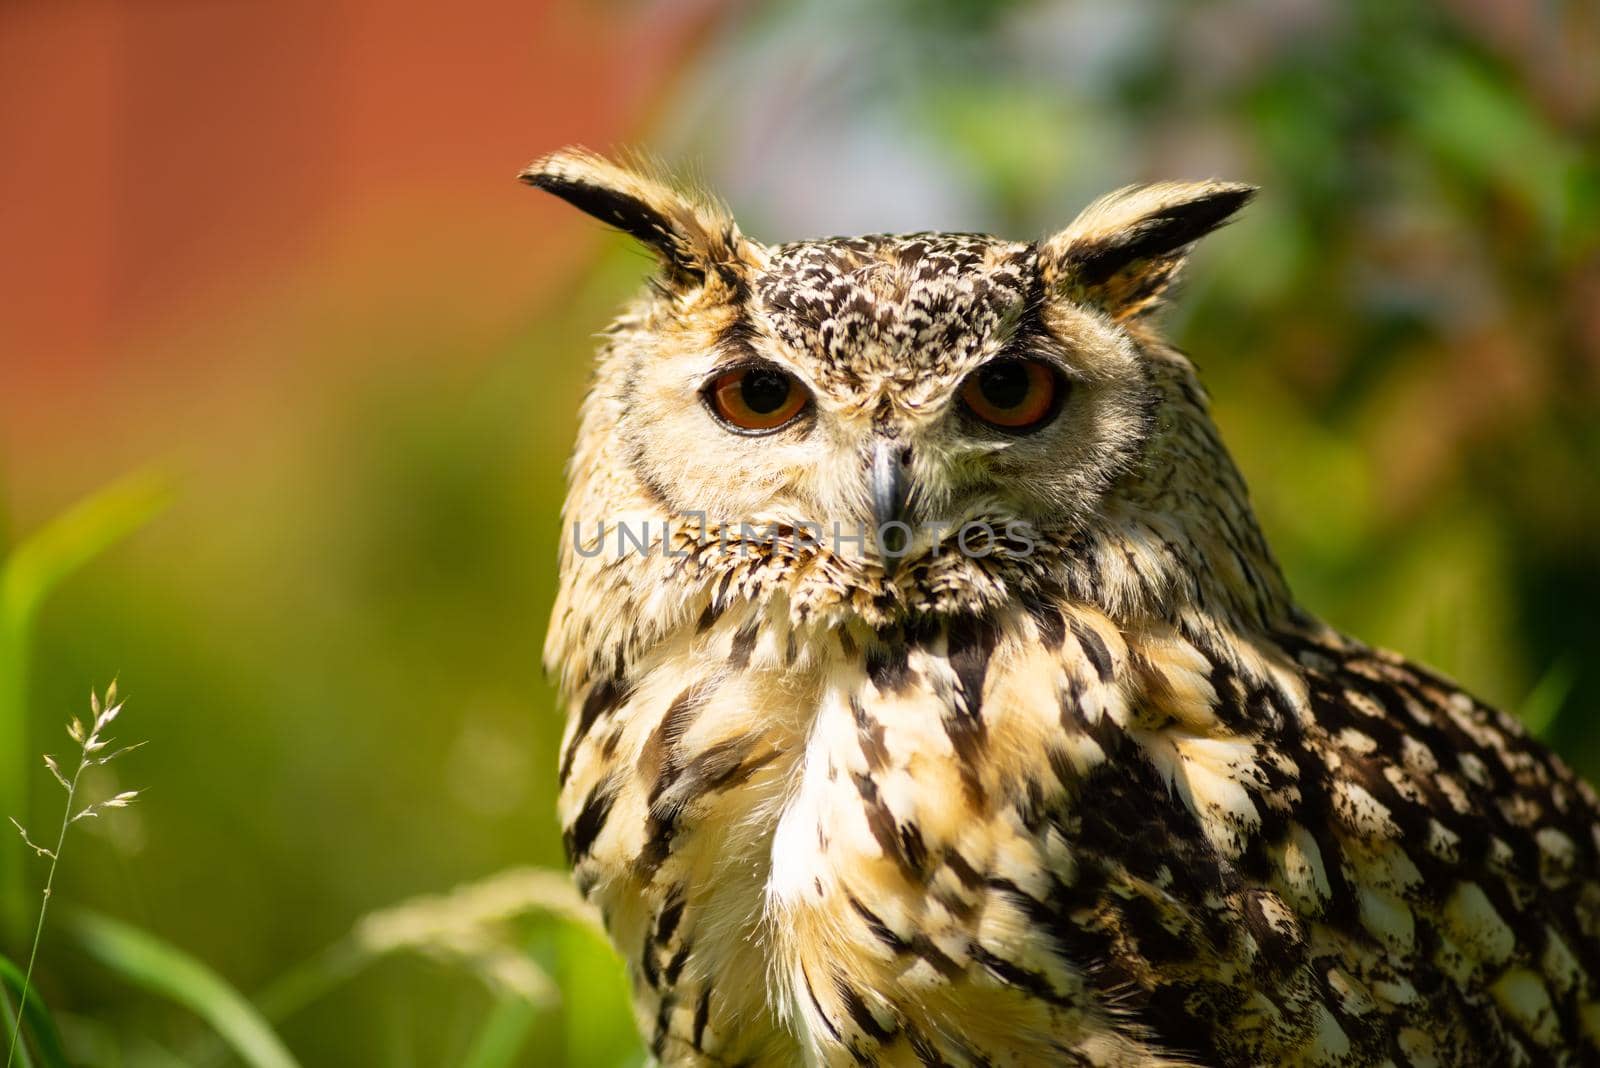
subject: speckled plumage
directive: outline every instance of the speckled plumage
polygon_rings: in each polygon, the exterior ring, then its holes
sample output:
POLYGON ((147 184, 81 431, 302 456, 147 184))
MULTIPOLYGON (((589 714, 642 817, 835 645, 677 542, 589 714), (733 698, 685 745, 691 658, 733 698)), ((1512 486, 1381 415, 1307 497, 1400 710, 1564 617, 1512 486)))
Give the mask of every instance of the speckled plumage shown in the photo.
POLYGON ((1193 367, 1145 319, 1193 242, 1242 206, 1250 191, 1224 182, 1156 186, 1114 194, 1036 244, 948 233, 854 238, 769 247, 744 238, 723 211, 646 173, 570 151, 537 162, 525 177, 639 238, 661 255, 662 274, 607 335, 572 466, 559 595, 546 652, 571 708, 561 762, 561 817, 575 874, 629 964, 640 1025, 662 1063, 688 1065, 1492 1065, 1600 1063, 1600 830, 1594 793, 1507 717, 1426 670, 1337 634, 1295 605, 1255 524, 1241 479, 1219 440, 1193 367), (1027 521, 1033 545, 999 533, 971 554, 923 537, 890 577, 872 547, 771 540, 739 524, 865 521, 868 442, 887 436, 906 445, 917 521, 1027 521), (1072 391, 1047 430, 1011 439, 975 432, 954 411, 957 386, 985 361, 1024 351, 1061 365, 1072 391), (746 356, 781 365, 811 390, 815 411, 795 427, 759 440, 727 432, 699 404, 705 375, 746 356), (646 529, 651 552, 620 552, 598 523, 646 529))

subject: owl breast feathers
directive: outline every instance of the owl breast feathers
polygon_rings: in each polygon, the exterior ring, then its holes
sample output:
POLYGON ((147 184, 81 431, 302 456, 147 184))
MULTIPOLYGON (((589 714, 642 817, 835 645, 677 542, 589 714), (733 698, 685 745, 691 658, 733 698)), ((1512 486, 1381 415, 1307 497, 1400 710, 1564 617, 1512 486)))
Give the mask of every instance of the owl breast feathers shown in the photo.
POLYGON ((571 469, 560 590, 546 652, 571 709, 559 768, 561 821, 575 874, 629 965, 639 1025, 660 1062, 676 1065, 1528 1065, 1600 1063, 1600 895, 1595 794, 1511 721, 1426 670, 1338 635, 1295 605, 1262 537, 1192 367, 1147 321, 1191 244, 1245 204, 1250 188, 1217 182, 1130 188, 1100 200, 1060 233, 1033 243, 935 233, 764 245, 745 237, 722 209, 649 173, 571 150, 536 162, 523 177, 638 239, 659 257, 660 273, 606 335, 571 469))

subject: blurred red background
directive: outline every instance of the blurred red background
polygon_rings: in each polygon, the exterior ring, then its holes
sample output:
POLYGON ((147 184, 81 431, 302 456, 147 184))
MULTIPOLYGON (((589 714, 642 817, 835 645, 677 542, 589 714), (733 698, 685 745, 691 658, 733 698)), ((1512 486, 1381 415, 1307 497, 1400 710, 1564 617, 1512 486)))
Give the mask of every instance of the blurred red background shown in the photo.
POLYGON ((580 233, 577 218, 520 187, 513 176, 534 155, 573 140, 605 147, 634 133, 718 4, 598 5, 497 0, 472 5, 471 18, 414 0, 184 0, 138 3, 12 2, 0 7, 0 245, 0 360, 4 366, 0 405, 9 482, 23 512, 68 498, 103 476, 105 454, 151 438, 166 442, 174 423, 214 426, 271 397, 293 406, 300 360, 327 360, 327 344, 296 346, 302 321, 336 319, 353 340, 369 321, 378 336, 341 347, 339 358, 373 365, 405 357, 404 347, 382 343, 412 326, 468 357, 476 339, 497 339, 528 314, 563 253, 539 246, 580 233), (395 322, 396 308, 410 308, 414 323, 395 322))

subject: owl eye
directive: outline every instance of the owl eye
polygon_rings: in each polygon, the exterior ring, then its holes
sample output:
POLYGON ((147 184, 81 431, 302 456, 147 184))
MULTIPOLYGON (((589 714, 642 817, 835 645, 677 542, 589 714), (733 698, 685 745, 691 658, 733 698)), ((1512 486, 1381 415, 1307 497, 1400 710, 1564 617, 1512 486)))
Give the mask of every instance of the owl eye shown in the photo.
POLYGON ((726 372, 712 380, 705 394, 714 413, 729 427, 741 432, 762 433, 777 430, 792 421, 807 406, 808 393, 791 375, 772 365, 752 365, 726 372))
POLYGON ((1056 370, 1040 360, 1000 359, 983 366, 967 378, 961 389, 961 399, 968 410, 979 419, 992 426, 1013 432, 1027 432, 1043 427, 1059 410, 1059 402, 1065 392, 1065 384, 1056 370))

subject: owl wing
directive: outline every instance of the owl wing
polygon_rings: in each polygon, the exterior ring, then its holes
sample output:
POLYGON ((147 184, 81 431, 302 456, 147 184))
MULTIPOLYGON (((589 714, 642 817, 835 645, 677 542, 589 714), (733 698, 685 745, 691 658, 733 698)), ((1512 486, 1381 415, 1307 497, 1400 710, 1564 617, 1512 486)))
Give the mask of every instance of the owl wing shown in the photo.
POLYGON ((1109 1001, 1120 991, 1131 1020, 1159 1048, 1206 1063, 1578 1064, 1598 1060, 1594 975, 1600 975, 1600 836, 1594 793, 1516 723, 1429 671, 1323 631, 1281 635, 1251 647, 1194 630, 1108 636, 1085 621, 1067 638, 1128 657, 1125 715, 1081 713, 1110 757, 1091 772, 1055 820, 1082 860, 1076 885, 1050 914, 1109 1001))
POLYGON ((1596 1060, 1594 987, 1600 902, 1593 793, 1509 720, 1420 668, 1319 631, 1248 642, 1199 628, 1125 633, 1100 614, 1058 604, 1036 604, 1001 622, 950 621, 871 646, 860 678, 842 677, 818 720, 828 773, 800 791, 789 813, 817 831, 806 871, 821 874, 783 914, 797 1015, 820 1047, 883 1063, 1282 1064, 1581 1064, 1596 1060))
POLYGON ((1578 1064, 1600 1060, 1600 1012, 1593 977, 1600 976, 1600 813, 1593 791, 1514 721, 1422 667, 1325 633, 1279 636, 1277 643, 1298 667, 1305 693, 1298 714, 1279 716, 1271 737, 1292 762, 1280 822, 1263 835, 1272 867, 1257 863, 1257 881, 1284 894, 1309 935, 1309 965, 1330 1011, 1355 1047, 1404 1063, 1481 1064, 1578 1064), (1297 860, 1311 877, 1293 878, 1297 860))

